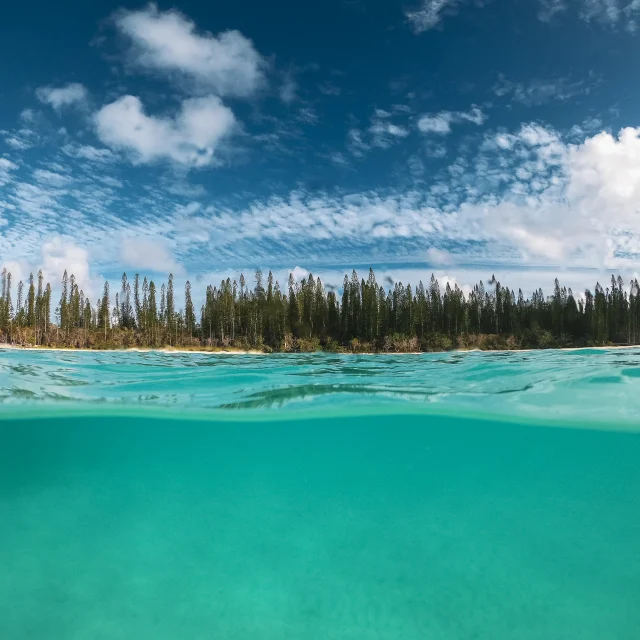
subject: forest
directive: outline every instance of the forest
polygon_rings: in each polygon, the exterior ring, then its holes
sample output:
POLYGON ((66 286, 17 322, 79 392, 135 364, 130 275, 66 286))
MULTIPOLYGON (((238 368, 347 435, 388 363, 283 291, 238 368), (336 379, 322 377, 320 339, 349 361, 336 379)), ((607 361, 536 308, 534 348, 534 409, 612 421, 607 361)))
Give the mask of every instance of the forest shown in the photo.
POLYGON ((190 281, 185 284, 183 308, 176 308, 173 275, 159 285, 137 273, 131 281, 124 272, 120 289, 114 295, 106 281, 101 297, 92 302, 79 287, 75 277, 64 272, 59 300, 52 300, 52 285, 45 282, 42 272, 14 286, 10 272, 2 270, 0 308, 0 343, 34 346, 106 349, 117 348, 254 349, 270 352, 328 351, 347 352, 413 352, 471 348, 504 349, 571 347, 616 344, 636 344, 640 342, 640 287, 635 279, 626 288, 622 278, 612 276, 609 288, 598 285, 578 296, 555 280, 553 294, 545 296, 540 288, 529 298, 502 285, 494 277, 485 285, 480 281, 466 297, 458 286, 441 288, 433 274, 427 285, 395 283, 385 289, 370 268, 367 278, 360 278, 355 271, 344 277, 343 289, 336 291, 310 275, 296 282, 291 274, 284 290, 270 272, 266 278, 258 270, 250 287, 242 274, 238 280, 224 279, 219 286, 207 285, 200 310, 194 307, 190 281))

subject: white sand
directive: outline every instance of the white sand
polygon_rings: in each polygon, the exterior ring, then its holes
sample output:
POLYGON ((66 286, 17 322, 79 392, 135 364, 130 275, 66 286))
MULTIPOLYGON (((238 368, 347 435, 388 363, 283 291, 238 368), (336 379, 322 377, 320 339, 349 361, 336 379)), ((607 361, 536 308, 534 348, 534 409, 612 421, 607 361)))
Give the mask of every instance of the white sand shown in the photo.
MULTIPOLYGON (((231 355, 269 355, 268 353, 258 350, 247 350, 231 349, 211 350, 197 349, 199 350, 177 349, 168 347, 156 348, 135 347, 123 349, 98 349, 31 346, 22 346, 5 343, 0 343, 0 349, 15 350, 72 352, 84 351, 93 352, 117 352, 183 354, 205 354, 214 355, 218 354, 231 355)), ((539 349, 535 348, 519 349, 455 349, 447 351, 413 352, 354 352, 346 351, 337 353, 349 355, 421 355, 425 353, 469 353, 473 352, 492 353, 526 352, 545 351, 571 351, 588 349, 601 350, 636 349, 640 349, 640 345, 616 345, 614 346, 597 346, 585 347, 549 348, 539 349)), ((306 353, 335 353, 321 351, 306 353)))
POLYGON ((153 352, 173 354, 216 354, 265 355, 265 352, 257 350, 232 350, 228 349, 220 350, 197 350, 175 349, 167 347, 159 348, 148 348, 140 347, 121 349, 98 349, 55 347, 31 346, 23 346, 0 343, 0 349, 24 350, 39 351, 51 351, 74 352, 80 351, 97 352, 137 352, 142 353, 153 352))

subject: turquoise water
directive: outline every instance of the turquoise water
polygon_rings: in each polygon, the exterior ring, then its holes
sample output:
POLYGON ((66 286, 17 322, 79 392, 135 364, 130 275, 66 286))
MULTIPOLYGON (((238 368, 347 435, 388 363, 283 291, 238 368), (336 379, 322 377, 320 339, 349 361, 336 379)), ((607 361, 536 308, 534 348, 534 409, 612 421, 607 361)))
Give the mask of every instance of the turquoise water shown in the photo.
POLYGON ((640 350, 443 354, 414 356, 244 356, 0 351, 0 637, 12 639, 359 639, 637 639, 640 624, 640 350))

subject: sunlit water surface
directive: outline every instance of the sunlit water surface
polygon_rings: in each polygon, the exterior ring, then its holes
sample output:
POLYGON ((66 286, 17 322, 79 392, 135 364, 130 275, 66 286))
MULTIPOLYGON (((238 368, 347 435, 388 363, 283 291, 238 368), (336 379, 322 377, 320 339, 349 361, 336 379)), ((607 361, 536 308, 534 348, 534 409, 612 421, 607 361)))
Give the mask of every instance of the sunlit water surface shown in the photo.
POLYGON ((640 350, 361 356, 310 355, 290 356, 43 352, 0 351, 0 638, 17 639, 354 639, 638 639, 640 626, 640 350))

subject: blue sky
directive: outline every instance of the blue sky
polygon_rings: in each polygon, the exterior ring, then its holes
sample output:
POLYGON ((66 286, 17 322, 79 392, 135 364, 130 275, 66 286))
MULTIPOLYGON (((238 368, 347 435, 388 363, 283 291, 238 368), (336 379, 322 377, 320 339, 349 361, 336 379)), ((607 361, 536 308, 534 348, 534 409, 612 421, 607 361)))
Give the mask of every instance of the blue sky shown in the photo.
POLYGON ((0 30, 0 53, 4 62, 0 86, 0 260, 19 278, 41 267, 53 281, 69 266, 88 292, 96 294, 101 278, 117 279, 123 270, 213 283, 222 275, 272 268, 281 280, 294 267, 299 275, 309 270, 338 285, 346 267, 374 268, 394 280, 426 280, 431 273, 466 286, 495 274, 507 284, 529 292, 539 284, 549 288, 556 274, 578 290, 615 271, 629 277, 635 273, 640 246, 640 96, 635 75, 640 53, 640 2, 611 0, 504 0, 328 1, 320 4, 236 0, 232 3, 191 2, 149 4, 105 2, 15 3, 4 9, 0 30))

